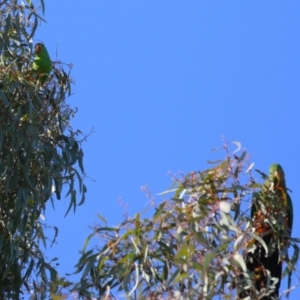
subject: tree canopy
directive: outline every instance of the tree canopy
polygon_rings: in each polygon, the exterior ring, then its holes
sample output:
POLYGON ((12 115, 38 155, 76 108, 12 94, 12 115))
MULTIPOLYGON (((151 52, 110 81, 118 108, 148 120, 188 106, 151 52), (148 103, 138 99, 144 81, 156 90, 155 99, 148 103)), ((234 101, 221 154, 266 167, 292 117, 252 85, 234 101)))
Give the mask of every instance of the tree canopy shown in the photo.
MULTIPOLYGON (((50 200, 53 204, 62 197, 62 191, 65 190, 69 201, 69 210, 84 202, 86 189, 82 181, 83 173, 83 152, 81 148, 80 131, 73 130, 70 124, 70 120, 77 112, 67 104, 66 99, 71 95, 71 88, 70 65, 56 61, 52 61, 52 71, 46 81, 42 83, 32 65, 34 55, 33 38, 39 23, 43 20, 39 13, 45 9, 43 0, 39 2, 40 6, 28 0, 28 5, 11 0, 1 2, 0 47, 0 203, 0 299, 19 299, 23 293, 29 292, 35 297, 43 297, 51 285, 51 292, 55 292, 55 282, 57 278, 57 274, 50 262, 45 259, 41 246, 46 246, 47 238, 44 233, 44 226, 40 216, 45 214, 46 202, 50 200)), ((53 241, 58 230, 54 227, 53 241)))

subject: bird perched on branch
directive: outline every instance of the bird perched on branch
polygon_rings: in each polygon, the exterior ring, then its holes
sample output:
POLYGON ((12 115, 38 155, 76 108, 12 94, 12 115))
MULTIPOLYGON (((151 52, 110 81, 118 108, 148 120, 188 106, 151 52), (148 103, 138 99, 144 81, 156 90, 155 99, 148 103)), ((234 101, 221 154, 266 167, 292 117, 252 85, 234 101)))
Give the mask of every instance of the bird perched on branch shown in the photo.
POLYGON ((45 82, 49 75, 52 69, 52 64, 47 50, 45 46, 41 43, 37 43, 35 46, 35 57, 33 61, 32 68, 34 71, 38 73, 38 78, 40 83, 42 84, 45 82))
MULTIPOLYGON (((272 164, 269 169, 269 175, 262 187, 261 191, 253 197, 251 212, 251 216, 255 230, 255 234, 261 238, 266 245, 255 239, 251 241, 247 247, 251 249, 246 255, 245 260, 247 269, 252 277, 253 284, 257 292, 262 292, 265 288, 266 295, 259 299, 265 300, 278 299, 279 291, 281 280, 283 260, 288 247, 288 238, 290 237, 293 223, 293 207, 292 202, 286 187, 284 171, 279 164, 272 164)), ((250 296, 253 300, 253 290, 250 289, 239 292, 239 298, 242 299, 250 296)))

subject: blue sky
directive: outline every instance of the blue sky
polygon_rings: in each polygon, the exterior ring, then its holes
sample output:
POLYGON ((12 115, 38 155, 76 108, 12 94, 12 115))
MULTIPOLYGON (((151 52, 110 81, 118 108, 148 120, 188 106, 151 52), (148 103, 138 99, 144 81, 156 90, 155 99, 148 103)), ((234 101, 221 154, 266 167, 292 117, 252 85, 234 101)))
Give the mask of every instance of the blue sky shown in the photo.
MULTIPOLYGON (((60 262, 59 270, 62 274, 72 272, 85 239, 91 231, 88 227, 98 222, 96 214, 104 215, 112 226, 122 221, 123 209, 118 201, 120 197, 128 204, 130 215, 144 209, 147 201, 140 187, 146 185, 155 194, 167 189, 172 182, 168 172, 188 172, 207 168, 206 160, 218 157, 211 149, 223 145, 222 136, 228 141, 240 141, 252 157, 255 167, 266 172, 270 164, 277 162, 282 165, 286 173, 287 185, 291 189, 295 215, 293 236, 300 237, 300 220, 296 217, 299 210, 300 130, 300 1, 286 1, 269 0, 223 1, 170 1, 103 1, 97 1, 46 1, 45 23, 38 29, 35 39, 45 42, 52 59, 74 64, 72 75, 75 82, 73 89, 74 95, 68 99, 68 103, 79 110, 72 123, 73 127, 87 133, 94 131, 83 145, 85 170, 89 177, 85 182, 88 188, 86 203, 64 218, 69 201, 63 200, 57 204, 55 212, 48 210, 46 217, 47 224, 59 226, 58 244, 48 251, 49 258, 59 256, 60 262)), ((300 290, 291 295, 290 300, 300 299, 300 290)), ((164 198, 156 197, 157 203, 164 198)))

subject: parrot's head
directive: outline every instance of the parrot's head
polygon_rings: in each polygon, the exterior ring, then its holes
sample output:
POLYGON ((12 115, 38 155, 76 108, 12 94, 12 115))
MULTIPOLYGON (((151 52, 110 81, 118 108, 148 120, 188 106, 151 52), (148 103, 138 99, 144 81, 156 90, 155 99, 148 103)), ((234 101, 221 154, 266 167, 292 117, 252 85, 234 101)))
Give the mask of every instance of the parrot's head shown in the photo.
POLYGON ((42 43, 37 43, 35 46, 35 52, 37 55, 41 54, 43 50, 45 47, 42 43))
POLYGON ((275 187, 280 187, 285 188, 285 175, 282 167, 278 164, 274 164, 270 166, 269 171, 270 175, 269 176, 270 181, 274 184, 275 187))

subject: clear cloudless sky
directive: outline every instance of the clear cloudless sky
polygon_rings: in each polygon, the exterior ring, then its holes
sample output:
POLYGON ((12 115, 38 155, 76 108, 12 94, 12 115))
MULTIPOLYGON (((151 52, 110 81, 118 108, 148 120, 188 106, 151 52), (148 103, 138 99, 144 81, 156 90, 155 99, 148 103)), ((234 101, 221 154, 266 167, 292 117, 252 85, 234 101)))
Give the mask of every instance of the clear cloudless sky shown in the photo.
MULTIPOLYGON (((130 214, 143 210, 148 201, 141 190, 141 186, 147 185, 154 195, 165 190, 172 184, 168 173, 187 172, 207 169, 207 159, 224 158, 224 153, 213 154, 210 150, 223 145, 222 136, 229 142, 239 141, 250 154, 256 168, 267 172, 270 164, 277 162, 283 166, 294 204, 294 223, 293 236, 300 237, 300 203, 300 154, 300 1, 256 0, 235 1, 229 0, 189 0, 151 0, 51 1, 45 0, 46 6, 45 18, 47 22, 39 26, 34 42, 41 41, 45 43, 52 59, 75 64, 71 75, 75 83, 72 96, 67 100, 70 105, 79 109, 72 123, 74 129, 78 129, 87 134, 94 130, 83 145, 85 170, 89 177, 85 180, 88 190, 85 204, 64 218, 69 201, 64 199, 57 203, 55 211, 48 208, 46 219, 47 224, 58 226, 60 230, 56 245, 47 251, 49 258, 56 256, 60 259, 59 271, 62 275, 73 272, 85 239, 91 232, 90 226, 98 222, 97 213, 103 215, 112 226, 122 221, 124 210, 119 201, 120 196, 127 205, 130 214)), ((290 295, 291 300, 300 299, 300 289, 290 295)), ((287 287, 286 279, 282 284, 281 291, 287 287)), ((155 201, 159 202, 164 199, 157 196, 155 201)))

